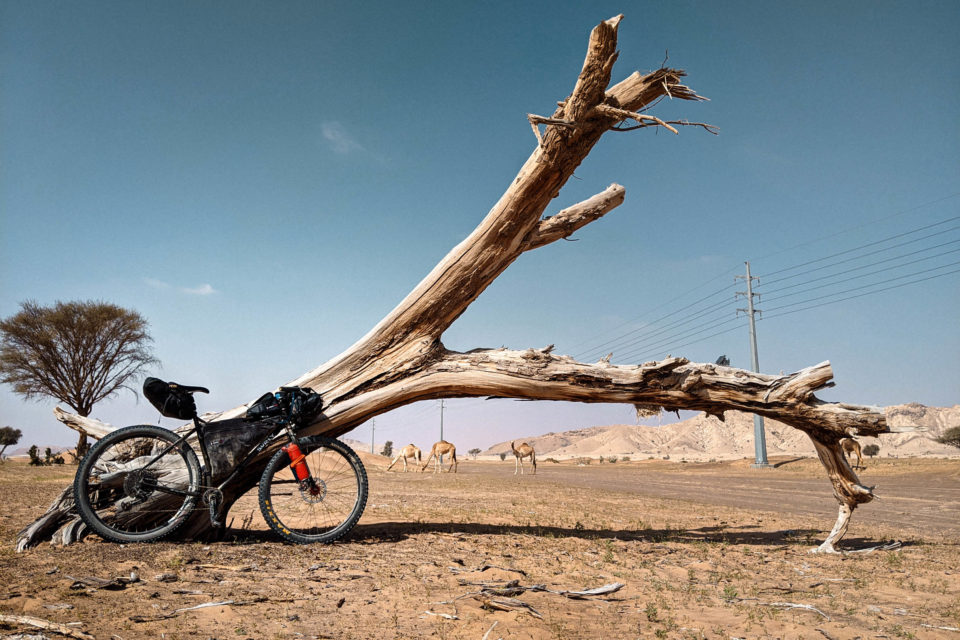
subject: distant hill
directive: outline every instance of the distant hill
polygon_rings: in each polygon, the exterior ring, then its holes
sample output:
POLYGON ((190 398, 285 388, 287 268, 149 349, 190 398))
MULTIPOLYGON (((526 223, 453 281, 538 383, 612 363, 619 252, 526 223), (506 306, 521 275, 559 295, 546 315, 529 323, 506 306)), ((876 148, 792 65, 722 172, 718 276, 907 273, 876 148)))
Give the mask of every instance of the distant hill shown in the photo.
MULTIPOLYGON (((533 437, 517 437, 516 444, 525 441, 535 448, 538 458, 552 457, 556 458, 626 456, 642 459, 651 457, 694 460, 750 458, 754 456, 753 414, 727 411, 724 423, 714 417, 701 414, 687 420, 660 427, 640 425, 613 425, 579 429, 533 437)), ((887 418, 893 426, 917 425, 927 427, 928 431, 858 439, 863 446, 874 443, 880 445, 880 457, 937 456, 959 456, 960 450, 938 443, 934 439, 949 427, 960 424, 960 405, 949 408, 929 407, 914 403, 886 408, 887 418)), ((765 419, 765 433, 768 456, 788 455, 816 456, 813 445, 803 432, 773 420, 765 419)), ((505 452, 510 456, 510 440, 493 445, 481 455, 489 456, 505 452)))
MULTIPOLYGON (((21 456, 26 457, 32 444, 28 444, 14 449, 9 449, 3 453, 5 457, 14 457, 21 456)), ((71 447, 60 445, 37 445, 41 458, 42 458, 47 447, 49 447, 54 454, 60 453, 74 449, 71 447)))
MULTIPOLYGON (((370 441, 365 442, 348 438, 340 437, 338 439, 346 444, 359 453, 360 451, 370 453, 370 441)), ((378 455, 383 446, 383 443, 376 443, 376 451, 378 455)))

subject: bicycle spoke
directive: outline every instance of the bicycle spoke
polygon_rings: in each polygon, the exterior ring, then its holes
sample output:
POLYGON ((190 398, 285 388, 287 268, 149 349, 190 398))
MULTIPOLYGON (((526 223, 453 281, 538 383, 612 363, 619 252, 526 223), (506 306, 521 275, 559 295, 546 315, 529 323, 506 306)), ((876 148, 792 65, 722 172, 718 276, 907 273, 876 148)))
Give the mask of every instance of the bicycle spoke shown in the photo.
POLYGON ((199 466, 195 455, 187 446, 176 445, 178 438, 172 432, 152 426, 124 428, 107 436, 95 445, 81 464, 75 484, 78 509, 85 522, 101 536, 118 541, 145 541, 155 539, 172 531, 185 521, 198 496, 199 466))

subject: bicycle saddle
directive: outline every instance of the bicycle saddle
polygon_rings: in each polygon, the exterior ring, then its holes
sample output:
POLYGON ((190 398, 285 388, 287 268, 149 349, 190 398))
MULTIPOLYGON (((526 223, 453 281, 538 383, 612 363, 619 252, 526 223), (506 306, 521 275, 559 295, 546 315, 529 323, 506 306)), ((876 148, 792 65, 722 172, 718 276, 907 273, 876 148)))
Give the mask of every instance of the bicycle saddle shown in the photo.
POLYGON ((198 392, 210 394, 210 390, 206 388, 201 386, 192 386, 184 385, 177 383, 171 381, 167 383, 170 389, 182 391, 188 393, 193 393, 198 392))

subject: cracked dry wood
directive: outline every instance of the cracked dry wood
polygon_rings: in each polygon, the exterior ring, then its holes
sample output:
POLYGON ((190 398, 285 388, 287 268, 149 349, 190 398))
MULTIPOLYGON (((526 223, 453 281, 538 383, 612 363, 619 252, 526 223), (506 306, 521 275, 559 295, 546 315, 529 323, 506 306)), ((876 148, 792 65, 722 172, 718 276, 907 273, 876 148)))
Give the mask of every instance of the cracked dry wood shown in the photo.
MULTIPOLYGON (((545 131, 513 181, 474 231, 458 245, 377 325, 338 356, 286 384, 309 387, 324 395, 325 412, 304 432, 338 436, 391 409, 424 399, 484 396, 589 402, 624 402, 648 411, 652 408, 702 410, 721 417, 726 410, 739 409, 774 418, 806 432, 813 439, 842 507, 837 526, 821 550, 830 551, 845 531, 852 509, 873 497, 844 461, 838 442, 847 435, 873 435, 888 432, 883 413, 875 408, 822 402, 812 394, 829 384, 833 373, 826 362, 786 376, 772 376, 676 358, 636 365, 610 364, 609 357, 591 365, 542 350, 477 349, 466 353, 448 352, 440 341, 444 332, 492 282, 522 254, 558 241, 615 209, 624 199, 625 188, 615 184, 593 197, 544 218, 544 212, 599 139, 631 113, 638 113, 664 97, 693 101, 704 100, 682 82, 684 71, 664 68, 643 74, 636 72, 610 87, 621 15, 599 24, 591 33, 586 58, 571 95, 558 104, 552 118, 563 125, 544 122, 545 131)), ((58 538, 67 543, 80 531, 65 505, 70 503, 65 491, 56 508, 19 534, 20 549, 49 537, 53 524, 64 524, 58 538)), ((266 450, 223 493, 226 506, 255 485, 272 451, 266 450)), ((198 510, 177 536, 185 539, 213 534, 205 509, 198 510)), ((57 418, 92 435, 107 433, 113 427, 60 412, 57 418)), ((245 405, 216 415, 223 419, 243 414, 245 405)))

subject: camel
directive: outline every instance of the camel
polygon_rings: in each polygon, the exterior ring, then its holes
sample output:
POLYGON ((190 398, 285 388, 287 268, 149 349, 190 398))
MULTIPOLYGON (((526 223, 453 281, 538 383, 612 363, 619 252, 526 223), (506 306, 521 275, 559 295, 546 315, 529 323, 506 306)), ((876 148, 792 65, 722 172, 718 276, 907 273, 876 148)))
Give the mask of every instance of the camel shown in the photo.
POLYGON ((841 441, 841 446, 844 453, 848 458, 851 454, 855 454, 857 459, 857 463, 854 468, 858 469, 862 468, 862 456, 860 444, 855 440, 851 438, 846 438, 841 441))
POLYGON ((532 446, 525 442, 521 443, 519 448, 514 448, 514 442, 512 441, 510 445, 515 458, 515 475, 517 475, 518 468, 520 475, 523 475, 523 459, 529 457, 533 467, 533 474, 536 475, 536 456, 535 451, 532 446))
POLYGON ((435 443, 432 447, 426 463, 425 462, 419 471, 425 470, 432 458, 435 462, 435 466, 434 473, 442 472, 442 465, 440 460, 441 456, 449 454, 451 458, 450 466, 447 470, 448 474, 451 470, 455 473, 457 472, 458 464, 456 457, 456 449, 454 445, 444 440, 435 443))
POLYGON ((401 458, 403 461, 403 472, 407 472, 407 459, 409 458, 414 459, 418 465, 422 462, 420 449, 411 443, 411 444, 405 446, 401 449, 399 454, 391 463, 387 468, 388 472, 401 458))

